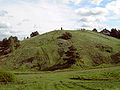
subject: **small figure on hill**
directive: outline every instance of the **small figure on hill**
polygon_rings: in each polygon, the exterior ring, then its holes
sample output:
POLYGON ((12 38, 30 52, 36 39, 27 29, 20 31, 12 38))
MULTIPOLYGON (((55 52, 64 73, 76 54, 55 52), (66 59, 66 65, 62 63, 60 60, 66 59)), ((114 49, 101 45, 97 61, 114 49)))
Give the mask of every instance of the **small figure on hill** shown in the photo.
POLYGON ((81 31, 85 31, 87 29, 82 28, 81 31))
POLYGON ((63 30, 62 26, 61 29, 62 30, 63 30))

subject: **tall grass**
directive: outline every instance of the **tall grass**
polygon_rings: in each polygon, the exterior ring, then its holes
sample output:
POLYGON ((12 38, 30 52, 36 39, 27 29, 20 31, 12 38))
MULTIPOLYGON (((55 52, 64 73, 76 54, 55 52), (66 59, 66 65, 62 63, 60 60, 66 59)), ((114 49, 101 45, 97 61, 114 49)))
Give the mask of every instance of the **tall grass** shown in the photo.
POLYGON ((0 82, 5 82, 6 83, 10 82, 14 82, 16 78, 14 74, 3 70, 0 70, 0 82))

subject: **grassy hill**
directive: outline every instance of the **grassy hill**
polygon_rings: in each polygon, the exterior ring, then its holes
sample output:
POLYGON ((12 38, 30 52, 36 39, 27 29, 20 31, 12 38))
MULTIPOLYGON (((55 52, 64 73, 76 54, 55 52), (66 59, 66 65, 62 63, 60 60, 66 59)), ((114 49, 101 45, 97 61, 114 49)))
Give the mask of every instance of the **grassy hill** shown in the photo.
POLYGON ((18 49, 13 52, 9 54, 4 56, 0 56, 0 63, 1 67, 12 69, 20 69, 39 70, 45 70, 62 69, 67 68, 69 67, 65 67, 66 63, 67 62, 62 59, 66 57, 65 52, 67 52, 68 51, 70 46, 74 46, 77 50, 76 49, 77 54, 79 54, 80 59, 76 59, 76 62, 69 66, 68 64, 68 66, 72 68, 92 68, 110 65, 119 64, 120 59, 119 61, 120 44, 120 40, 115 38, 104 35, 96 32, 88 31, 83 31, 75 30, 77 31, 63 30, 56 30, 58 31, 54 31, 50 32, 40 35, 21 41, 21 45, 18 49), (73 36, 71 38, 67 40, 58 38, 59 37, 65 33, 65 32, 69 33, 73 36), (117 57, 118 59, 117 61, 113 56, 117 57))

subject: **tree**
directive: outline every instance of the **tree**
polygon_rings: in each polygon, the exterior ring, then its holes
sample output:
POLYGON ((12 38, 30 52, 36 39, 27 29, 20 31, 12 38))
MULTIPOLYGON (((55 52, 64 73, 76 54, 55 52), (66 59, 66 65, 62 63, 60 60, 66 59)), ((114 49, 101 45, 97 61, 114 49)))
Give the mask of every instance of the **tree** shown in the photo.
POLYGON ((114 28, 116 29, 112 28, 110 34, 113 38, 114 37, 119 38, 119 33, 116 28, 114 28))
POLYGON ((81 31, 85 31, 87 29, 83 28, 82 27, 81 31))
POLYGON ((110 31, 105 28, 106 29, 104 29, 99 33, 103 33, 102 34, 110 36, 110 31))
POLYGON ((2 41, 2 47, 8 47, 9 45, 8 39, 6 38, 5 37, 2 41))
POLYGON ((118 30, 118 37, 120 40, 120 30, 118 30))
POLYGON ((97 32, 97 29, 95 28, 91 31, 97 32))
POLYGON ((6 38, 2 40, 1 45, 1 50, 0 55, 5 55, 11 52, 12 52, 20 46, 20 42, 17 37, 14 37, 12 36, 7 39, 8 38, 6 38))
POLYGON ((34 32, 33 31, 30 35, 30 37, 33 37, 39 35, 38 31, 34 32))

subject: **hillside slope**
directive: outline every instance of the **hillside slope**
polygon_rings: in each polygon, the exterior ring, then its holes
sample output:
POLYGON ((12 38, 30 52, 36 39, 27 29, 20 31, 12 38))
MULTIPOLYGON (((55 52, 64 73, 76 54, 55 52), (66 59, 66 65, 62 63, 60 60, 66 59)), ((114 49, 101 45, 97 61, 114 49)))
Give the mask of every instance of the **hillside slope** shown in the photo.
POLYGON ((6 68, 15 69, 20 69, 47 70, 63 69, 65 68, 71 67, 75 67, 77 66, 83 68, 89 68, 102 65, 105 64, 119 64, 120 59, 119 61, 118 59, 116 62, 116 58, 111 58, 112 57, 117 54, 117 56, 114 56, 119 58, 120 46, 120 40, 115 38, 103 35, 102 34, 90 31, 79 31, 61 30, 62 31, 58 30, 59 31, 54 31, 50 32, 37 36, 21 41, 21 45, 20 48, 11 53, 7 55, 3 56, 0 57, 0 62, 1 66, 5 66, 6 68), (66 55, 65 54, 71 46, 74 46, 76 49, 77 54, 79 54, 80 59, 76 59, 76 62, 72 64, 68 65, 68 62, 67 64, 65 60, 62 59, 66 57, 66 55), (72 36, 71 38, 67 40, 59 38, 57 37, 59 37, 65 33, 66 32, 67 32, 71 34, 72 36), (68 66, 66 67, 66 63, 68 66))

